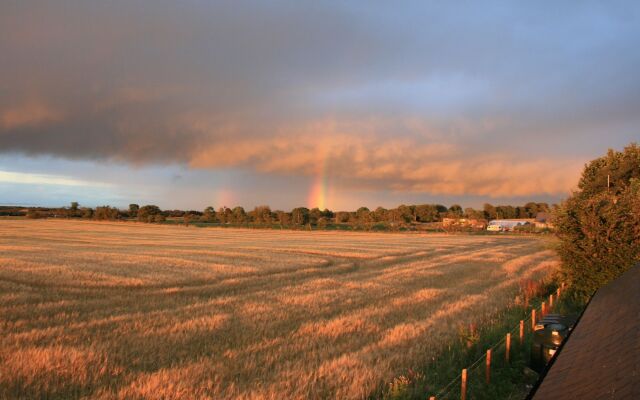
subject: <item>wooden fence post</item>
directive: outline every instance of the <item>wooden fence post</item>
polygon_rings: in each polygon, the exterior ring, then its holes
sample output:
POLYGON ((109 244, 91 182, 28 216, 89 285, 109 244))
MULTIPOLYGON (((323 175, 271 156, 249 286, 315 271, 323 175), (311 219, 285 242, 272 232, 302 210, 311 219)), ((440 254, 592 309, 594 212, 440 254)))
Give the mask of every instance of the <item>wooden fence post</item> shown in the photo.
POLYGON ((506 338, 506 350, 505 357, 507 362, 509 362, 510 354, 511 337, 511 333, 507 333, 506 338))
POLYGON ((544 301, 541 304, 541 315, 543 318, 546 313, 546 307, 545 307, 546 305, 544 301))
POLYGON ((430 396, 429 400, 436 400, 436 397, 434 396, 430 396))
POLYGON ((560 297, 561 289, 562 288, 558 287, 556 292, 557 296, 555 297, 559 298, 560 297))
POLYGON ((489 384, 490 384, 490 376, 491 356, 491 349, 488 349, 486 355, 486 383, 489 384))
POLYGON ((536 318, 536 310, 534 307, 531 312, 532 328, 532 330, 535 330, 536 318))
POLYGON ((520 320, 519 329, 520 346, 521 344, 522 346, 524 339, 524 320, 520 320))
POLYGON ((553 306, 553 294, 550 294, 549 297, 549 308, 550 310, 553 306))
POLYGON ((467 369, 463 369, 462 371, 461 378, 461 400, 466 400, 467 382, 467 369))

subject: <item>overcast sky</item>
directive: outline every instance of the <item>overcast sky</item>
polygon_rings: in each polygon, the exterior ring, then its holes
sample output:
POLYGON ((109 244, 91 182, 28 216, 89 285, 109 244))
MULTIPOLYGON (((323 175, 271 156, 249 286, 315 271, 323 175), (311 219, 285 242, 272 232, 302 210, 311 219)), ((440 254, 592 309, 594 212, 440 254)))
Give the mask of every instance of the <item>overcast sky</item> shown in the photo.
POLYGON ((556 202, 568 195, 586 161, 640 138, 640 2, 538 1, 534 2, 320 1, 40 1, 6 0, 0 2, 0 202, 58 206, 76 200, 85 205, 153 203, 165 208, 193 208, 268 204, 277 209, 322 205, 334 210, 433 202, 479 206, 483 203, 523 203, 530 200, 556 202))

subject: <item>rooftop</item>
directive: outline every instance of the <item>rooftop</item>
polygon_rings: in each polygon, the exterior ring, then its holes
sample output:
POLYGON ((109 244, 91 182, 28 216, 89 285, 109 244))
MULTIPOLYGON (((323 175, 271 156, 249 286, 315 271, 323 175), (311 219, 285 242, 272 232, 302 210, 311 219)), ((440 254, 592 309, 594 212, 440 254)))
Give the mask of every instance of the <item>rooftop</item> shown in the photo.
POLYGON ((533 400, 560 399, 640 399, 640 264, 626 272, 620 277, 597 291, 538 388, 532 396, 533 400))

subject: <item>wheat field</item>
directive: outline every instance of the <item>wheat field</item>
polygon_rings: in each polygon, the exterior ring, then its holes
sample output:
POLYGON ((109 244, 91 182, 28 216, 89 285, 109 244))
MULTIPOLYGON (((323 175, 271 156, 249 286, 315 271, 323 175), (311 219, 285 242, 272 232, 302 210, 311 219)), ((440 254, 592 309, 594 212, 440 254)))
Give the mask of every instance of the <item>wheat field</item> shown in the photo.
POLYGON ((0 398, 198 399, 249 398, 255 399, 320 398, 357 399, 367 397, 395 376, 428 361, 454 337, 457 324, 482 320, 515 299, 521 279, 539 279, 557 266, 558 260, 542 239, 530 237, 224 229, 81 221, 37 220, 0 220, 0 398))

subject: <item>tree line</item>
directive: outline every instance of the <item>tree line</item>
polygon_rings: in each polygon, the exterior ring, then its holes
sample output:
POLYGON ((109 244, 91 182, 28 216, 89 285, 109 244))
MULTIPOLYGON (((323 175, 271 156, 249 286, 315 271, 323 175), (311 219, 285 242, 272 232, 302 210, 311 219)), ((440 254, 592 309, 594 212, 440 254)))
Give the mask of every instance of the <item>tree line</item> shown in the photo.
POLYGON ((400 228, 414 224, 435 223, 440 222, 445 218, 464 218, 480 220, 511 218, 534 218, 541 212, 549 212, 551 207, 546 203, 529 202, 522 206, 484 204, 483 209, 463 208, 457 204, 448 207, 438 204, 401 205, 395 208, 388 209, 381 207, 372 210, 363 206, 354 211, 334 211, 327 209, 297 207, 290 211, 272 210, 268 205, 258 206, 248 212, 241 206, 216 208, 209 206, 202 211, 188 210, 163 210, 155 205, 146 205, 130 204, 128 209, 124 210, 109 206, 103 206, 94 208, 82 207, 76 202, 72 202, 69 207, 54 209, 29 208, 26 217, 33 218, 48 217, 79 218, 99 220, 133 220, 150 223, 162 223, 170 219, 180 219, 184 224, 195 223, 231 225, 274 225, 290 227, 301 226, 325 228, 331 225, 342 225, 373 229, 400 228))

